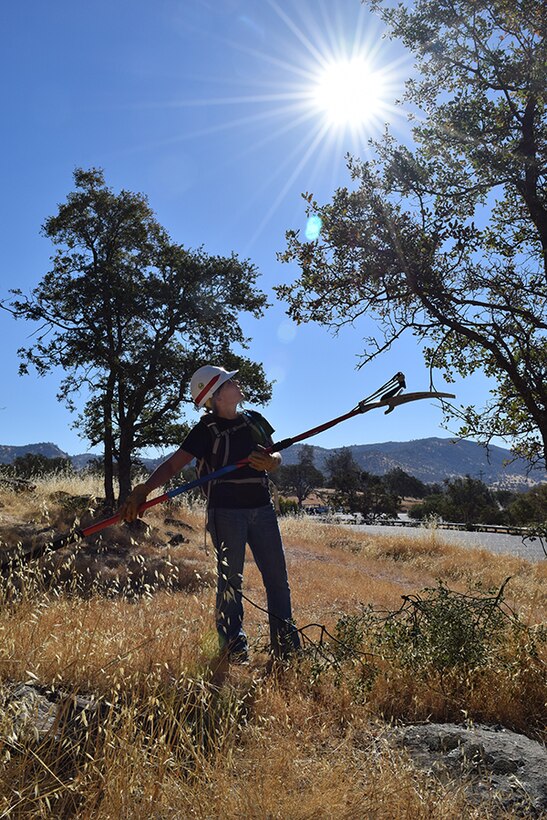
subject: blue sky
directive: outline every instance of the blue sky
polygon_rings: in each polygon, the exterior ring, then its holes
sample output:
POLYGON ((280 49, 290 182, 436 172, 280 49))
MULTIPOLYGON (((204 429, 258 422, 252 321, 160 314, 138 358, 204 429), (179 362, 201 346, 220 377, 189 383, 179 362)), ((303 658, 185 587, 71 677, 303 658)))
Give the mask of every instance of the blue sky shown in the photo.
MULTIPOLYGON (((306 227, 303 191, 325 202, 337 186, 350 184, 344 153, 367 157, 367 138, 379 135, 386 121, 401 140, 409 136, 404 110, 393 106, 412 70, 412 59, 400 45, 383 38, 382 24, 356 0, 150 0, 95 0, 91 4, 70 0, 21 0, 2 4, 3 47, 0 54, 4 127, 2 131, 0 241, 2 252, 0 299, 14 286, 28 293, 48 269, 53 246, 39 234, 41 225, 73 187, 73 168, 100 166, 111 188, 145 192, 158 218, 178 243, 217 254, 235 253, 254 262, 261 272, 260 286, 270 295, 271 307, 262 321, 243 321, 252 341, 250 356, 263 363, 268 376, 276 380, 273 398, 266 411, 280 438, 293 435, 347 411, 400 369, 407 375, 408 390, 427 390, 429 378, 414 340, 410 335, 375 363, 357 371, 358 355, 373 327, 364 323, 333 337, 324 327, 292 325, 272 291, 274 284, 295 280, 298 270, 275 259, 285 246, 285 229, 306 227), (334 119, 339 94, 327 96, 321 77, 348 63, 364 66, 369 80, 362 83, 364 117, 359 122, 334 119)), ((0 311, 3 356, 0 362, 0 445, 52 441, 71 454, 89 449, 71 426, 73 418, 55 398, 61 375, 18 377, 17 347, 30 344, 32 328, 0 311)), ((403 407, 386 417, 379 411, 352 420, 310 441, 325 447, 450 435, 441 428, 442 412, 432 401, 403 407)), ((487 399, 487 383, 478 377, 452 386, 463 404, 487 399)), ((447 389, 439 376, 435 386, 447 389)))

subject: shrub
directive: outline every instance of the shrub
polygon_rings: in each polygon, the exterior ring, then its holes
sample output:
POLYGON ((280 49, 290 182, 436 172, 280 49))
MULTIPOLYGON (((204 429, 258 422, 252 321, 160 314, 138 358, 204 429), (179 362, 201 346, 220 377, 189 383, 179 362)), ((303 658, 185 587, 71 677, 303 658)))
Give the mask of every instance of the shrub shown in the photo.
POLYGON ((291 515, 295 515, 299 513, 298 503, 294 500, 285 498, 281 496, 279 498, 279 511, 280 515, 284 516, 291 515))

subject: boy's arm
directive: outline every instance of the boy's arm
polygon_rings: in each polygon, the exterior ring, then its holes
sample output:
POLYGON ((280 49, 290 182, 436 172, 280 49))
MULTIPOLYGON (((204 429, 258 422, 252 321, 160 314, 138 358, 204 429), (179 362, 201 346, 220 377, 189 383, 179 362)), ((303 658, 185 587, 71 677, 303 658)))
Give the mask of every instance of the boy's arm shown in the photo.
POLYGON ((159 487, 164 485, 175 475, 194 459, 193 455, 181 449, 179 449, 160 465, 156 469, 145 482, 136 485, 118 511, 121 519, 128 522, 135 520, 138 516, 138 509, 146 500, 150 492, 159 487))

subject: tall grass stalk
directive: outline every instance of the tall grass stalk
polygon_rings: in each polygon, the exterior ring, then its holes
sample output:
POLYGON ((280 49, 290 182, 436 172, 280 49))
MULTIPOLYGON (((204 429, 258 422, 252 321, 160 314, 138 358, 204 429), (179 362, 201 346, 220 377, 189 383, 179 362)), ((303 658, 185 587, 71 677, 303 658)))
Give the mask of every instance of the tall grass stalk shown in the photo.
MULTIPOLYGON (((314 650, 320 627, 304 629, 308 647, 301 660, 271 670, 264 650, 265 614, 246 602, 245 624, 255 651, 250 667, 228 667, 217 654, 214 624, 214 561, 203 549, 203 508, 182 502, 153 508, 146 517, 147 528, 132 534, 114 527, 105 538, 14 569, 2 581, 0 596, 0 818, 68 817, 87 818, 314 818, 492 818, 500 816, 495 804, 468 805, 461 784, 443 783, 419 771, 388 739, 391 721, 462 720, 493 722, 539 737, 547 699, 544 674, 547 654, 542 632, 547 608, 547 567, 520 559, 443 545, 429 532, 412 544, 397 537, 379 538, 298 518, 281 520, 298 625, 319 624, 326 630, 321 653, 314 650), (504 632, 504 640, 486 644, 479 664, 472 652, 463 664, 443 665, 423 652, 411 662, 394 641, 381 641, 370 620, 367 629, 339 632, 341 622, 357 624, 366 607, 378 619, 401 608, 402 596, 418 596, 442 582, 452 595, 487 596, 509 576, 504 603, 517 614, 522 628, 504 632), (188 541, 166 547, 175 529, 188 541)), ((0 490, 0 540, 10 548, 32 528, 69 523, 79 497, 84 507, 98 490, 88 483, 61 487, 49 480, 28 494, 0 490)), ((266 604, 259 572, 249 556, 245 572, 245 595, 262 607, 266 604)))

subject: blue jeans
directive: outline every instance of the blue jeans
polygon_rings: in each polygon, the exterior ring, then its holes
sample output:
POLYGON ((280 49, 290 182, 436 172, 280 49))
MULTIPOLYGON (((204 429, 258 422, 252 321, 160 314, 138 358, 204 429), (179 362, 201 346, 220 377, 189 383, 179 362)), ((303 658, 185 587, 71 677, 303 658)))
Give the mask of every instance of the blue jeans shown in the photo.
POLYGON ((275 656, 284 657, 300 646, 299 636, 292 622, 291 600, 284 551, 274 507, 270 504, 262 507, 238 509, 230 508, 213 508, 208 511, 208 528, 216 551, 218 574, 216 605, 216 620, 221 648, 227 647, 230 653, 246 652, 247 638, 243 628, 242 585, 245 547, 248 543, 262 577, 267 596, 267 607, 269 615, 271 650, 275 656))

